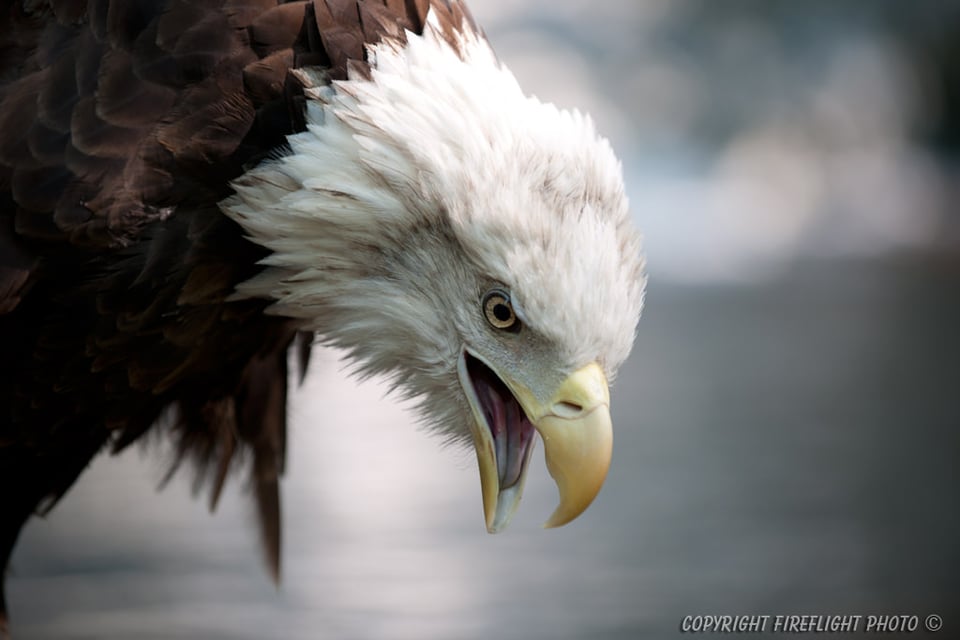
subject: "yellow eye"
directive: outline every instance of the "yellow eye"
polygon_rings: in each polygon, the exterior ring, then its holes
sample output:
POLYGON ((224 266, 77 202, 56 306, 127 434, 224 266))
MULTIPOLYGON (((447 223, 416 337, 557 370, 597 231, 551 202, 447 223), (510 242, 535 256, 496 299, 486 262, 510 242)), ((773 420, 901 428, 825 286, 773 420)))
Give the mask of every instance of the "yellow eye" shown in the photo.
POLYGON ((520 323, 511 304, 508 294, 500 290, 492 290, 485 295, 483 299, 483 308, 486 319, 491 326, 498 329, 515 331, 519 329, 520 323))

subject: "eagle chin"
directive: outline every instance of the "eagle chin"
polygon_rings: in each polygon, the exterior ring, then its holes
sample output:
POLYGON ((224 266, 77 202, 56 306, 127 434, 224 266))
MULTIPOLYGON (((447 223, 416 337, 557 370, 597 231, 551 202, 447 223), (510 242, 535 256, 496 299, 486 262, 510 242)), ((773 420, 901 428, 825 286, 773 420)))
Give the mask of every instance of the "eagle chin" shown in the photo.
POLYGON ((284 461, 288 349, 305 364, 314 340, 344 350, 359 376, 385 375, 399 394, 412 399, 423 422, 446 439, 472 444, 478 458, 486 529, 503 530, 518 504, 538 434, 561 500, 546 526, 563 525, 587 508, 604 482, 613 447, 608 385, 631 349, 646 286, 639 234, 630 222, 619 162, 588 118, 524 95, 459 0, 312 0, 271 5, 232 0, 213 5, 175 0, 144 4, 114 0, 78 2, 27 3, 0 18, 0 78, 0 337, 0 486, 19 488, 0 493, 0 569, 4 568, 20 528, 32 512, 51 508, 100 449, 121 450, 170 414, 181 458, 193 460, 200 479, 210 482, 212 507, 239 452, 248 451, 268 565, 278 577, 280 544, 278 481, 284 461))

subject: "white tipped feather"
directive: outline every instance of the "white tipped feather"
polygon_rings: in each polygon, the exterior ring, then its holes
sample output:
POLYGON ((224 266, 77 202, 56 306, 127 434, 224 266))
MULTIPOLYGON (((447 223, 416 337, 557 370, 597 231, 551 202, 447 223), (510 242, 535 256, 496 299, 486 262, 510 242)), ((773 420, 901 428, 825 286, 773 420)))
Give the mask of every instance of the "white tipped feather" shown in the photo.
POLYGON ((630 351, 645 285, 639 235, 630 223, 619 164, 606 141, 598 137, 589 118, 524 96, 512 74, 499 63, 486 41, 466 27, 453 49, 430 20, 423 36, 408 33, 406 44, 389 39, 371 49, 372 80, 355 77, 326 87, 323 72, 299 70, 308 98, 307 131, 289 137, 290 154, 258 166, 236 181, 236 195, 222 202, 223 211, 242 225, 252 240, 272 250, 263 272, 240 286, 236 296, 275 299, 271 311, 297 318, 319 333, 321 341, 347 349, 362 375, 390 374, 406 395, 421 397, 423 413, 454 436, 465 433, 465 404, 455 372, 458 355, 465 343, 508 360, 518 357, 485 325, 478 298, 493 283, 507 288, 526 323, 525 348, 559 374, 598 359, 611 377, 630 351))

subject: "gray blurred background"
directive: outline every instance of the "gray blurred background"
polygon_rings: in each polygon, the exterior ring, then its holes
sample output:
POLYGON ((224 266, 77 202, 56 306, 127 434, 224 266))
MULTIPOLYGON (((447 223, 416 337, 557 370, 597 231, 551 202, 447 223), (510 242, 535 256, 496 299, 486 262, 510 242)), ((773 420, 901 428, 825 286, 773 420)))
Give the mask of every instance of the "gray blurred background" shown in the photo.
POLYGON ((169 454, 161 443, 97 462, 49 518, 30 522, 16 551, 8 584, 15 638, 236 638, 559 639, 674 637, 685 614, 940 614, 945 638, 960 634, 960 215, 960 3, 947 0, 632 0, 474 0, 472 8, 501 56, 526 88, 540 98, 589 111, 622 158, 633 209, 646 237, 651 285, 636 347, 613 389, 616 442, 612 473, 594 507, 563 530, 541 531, 556 495, 538 454, 520 513, 509 530, 496 538, 484 533, 473 453, 439 447, 378 384, 346 380, 335 352, 317 351, 309 382, 292 397, 291 458, 285 486, 284 585, 277 591, 262 572, 252 512, 239 477, 213 517, 191 494, 187 473, 156 494, 169 454))

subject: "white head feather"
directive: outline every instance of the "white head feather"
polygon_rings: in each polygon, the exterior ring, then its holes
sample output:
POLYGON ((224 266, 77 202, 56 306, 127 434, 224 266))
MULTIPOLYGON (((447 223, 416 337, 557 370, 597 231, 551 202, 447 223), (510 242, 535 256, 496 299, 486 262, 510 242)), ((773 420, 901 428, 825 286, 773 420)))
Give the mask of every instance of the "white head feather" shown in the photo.
POLYGON ((346 349, 362 374, 387 373, 406 396, 418 397, 426 419, 452 437, 466 437, 469 410, 456 376, 457 359, 465 344, 494 362, 520 370, 519 377, 534 393, 560 381, 564 375, 591 361, 598 361, 611 379, 631 349, 645 286, 639 233, 631 226, 619 165, 607 141, 598 137, 589 118, 525 96, 511 73, 499 63, 486 41, 466 26, 453 48, 430 20, 422 36, 407 33, 406 43, 388 39, 370 49, 371 80, 352 73, 349 80, 326 85, 317 71, 300 72, 308 99, 306 131, 290 137, 288 155, 254 168, 235 182, 236 195, 221 203, 224 212, 242 225, 251 239, 272 251, 261 274, 238 287, 237 297, 273 298, 272 312, 300 319, 326 343, 346 349), (516 337, 497 336, 485 323, 479 298, 492 285, 507 289, 525 330, 516 337))

